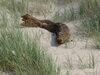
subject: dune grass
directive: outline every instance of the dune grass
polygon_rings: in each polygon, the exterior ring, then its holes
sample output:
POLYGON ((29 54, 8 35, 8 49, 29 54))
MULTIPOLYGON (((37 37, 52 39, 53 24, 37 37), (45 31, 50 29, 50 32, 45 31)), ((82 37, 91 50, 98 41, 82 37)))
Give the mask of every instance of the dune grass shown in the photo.
POLYGON ((98 32, 94 33, 97 35, 93 36, 94 46, 95 48, 100 49, 100 33, 98 32))
POLYGON ((0 3, 0 9, 1 7, 4 11, 4 9, 8 10, 11 14, 13 14, 17 12, 21 14, 22 15, 27 13, 37 15, 43 15, 41 16, 46 15, 48 14, 46 13, 51 13, 53 8, 53 3, 55 3, 55 0, 8 0, 10 1, 5 0, 1 0, 0 3))
POLYGON ((66 58, 66 62, 64 63, 66 70, 70 70, 68 71, 75 69, 75 68, 80 69, 84 69, 89 68, 90 69, 94 69, 96 65, 96 60, 94 55, 92 51, 91 53, 88 53, 87 57, 81 57, 80 55, 76 55, 77 60, 75 61, 73 58, 68 55, 66 58), (73 62, 73 60, 74 60, 74 61, 73 62))
POLYGON ((84 62, 84 61, 78 54, 77 58, 78 56, 78 62, 77 60, 78 64, 77 65, 79 69, 91 68, 94 69, 96 64, 95 58, 92 52, 88 54, 88 60, 84 62))
POLYGON ((90 35, 90 36, 94 34, 93 32, 98 31, 96 32, 100 32, 99 30, 100 28, 100 10, 99 12, 100 8, 100 1, 98 0, 86 0, 82 2, 81 1, 80 12, 81 16, 83 20, 82 21, 83 27, 86 29, 87 28, 86 32, 87 31, 90 35))
POLYGON ((94 39, 93 42, 94 40, 95 46, 96 48, 100 48, 99 45, 100 47, 99 43, 100 45, 100 39, 99 41, 100 37, 98 34, 99 32, 100 34, 100 10, 99 12, 100 8, 100 1, 98 0, 86 0, 82 2, 81 6, 80 10, 81 9, 80 13, 83 19, 81 22, 82 24, 82 28, 88 36, 94 39))
MULTIPOLYGON (((81 24, 81 30, 84 32, 82 33, 86 33, 84 34, 91 38, 93 39, 94 43, 96 48, 100 48, 99 45, 100 47, 99 43, 100 45, 100 39, 99 41, 100 35, 99 37, 100 29, 100 10, 99 12, 100 8, 100 0, 80 0, 79 5, 79 11, 78 15, 76 15, 73 8, 72 7, 69 11, 70 11, 70 13, 67 18, 67 19, 71 21, 74 20, 79 20, 81 24)), ((66 12, 68 13, 68 11, 66 12)))
POLYGON ((3 71, 9 71, 16 72, 17 75, 25 75, 23 74, 30 75, 42 75, 40 74, 45 75, 57 75, 57 70, 51 58, 48 56, 47 55, 42 48, 39 47, 36 43, 35 38, 32 39, 32 40, 28 38, 28 36, 25 35, 24 37, 23 35, 23 34, 21 30, 17 29, 13 28, 15 29, 9 29, 1 30, 0 39, 0 70, 3 71), (25 37, 26 36, 26 38, 25 37))
POLYGON ((10 11, 10 13, 20 12, 21 13, 25 13, 28 9, 28 4, 27 6, 28 2, 27 0, 11 0, 7 1, 5 0, 1 0, 0 4, 0 8, 6 9, 10 11))
MULTIPOLYGON (((21 15, 26 13, 29 12, 29 14, 32 10, 30 12, 29 5, 29 1, 27 0, 8 0, 10 1, 4 0, 0 0, 0 32, 0 71, 6 71, 15 72, 16 74, 17 75, 49 75, 58 75, 58 72, 56 67, 52 59, 49 55, 46 54, 45 49, 40 47, 37 42, 38 39, 36 38, 39 38, 39 35, 34 35, 34 37, 30 38, 28 33, 24 34, 23 27, 21 30, 20 25, 20 19, 21 15)), ((41 5, 38 10, 35 11, 39 11, 41 5)), ((29 0, 32 2, 33 2, 33 0, 29 0)), ((37 9, 36 7, 34 10, 34 12, 36 8, 37 9)), ((42 10, 42 11, 46 12, 43 10, 42 10)), ((46 9, 48 8, 43 8, 46 9)))
MULTIPOLYGON (((20 16, 28 12, 29 13, 33 13, 33 12, 39 15, 45 15, 48 13, 52 13, 52 8, 55 8, 51 5, 47 5, 50 3, 51 4, 56 2, 60 0, 34 0, 35 4, 36 2, 37 4, 34 5, 33 0, 8 0, 10 1, 4 0, 0 0, 0 39, 0 71, 7 71, 16 72, 17 75, 54 75, 58 75, 59 73, 53 61, 44 51, 44 49, 39 46, 36 41, 37 40, 36 37, 33 37, 33 39, 30 39, 27 34, 24 37, 23 32, 24 31, 20 29, 22 28, 15 28, 20 26, 20 16), (45 6, 42 4, 46 4, 45 6), (39 1, 41 3, 38 3, 39 1), (33 3, 33 7, 32 5, 33 3), (32 6, 32 10, 31 8, 32 6)), ((81 3, 79 16, 76 16, 76 15, 73 8, 68 8, 71 10, 67 11, 65 9, 64 13, 58 13, 53 17, 53 21, 63 23, 63 22, 76 20, 76 17, 80 17, 82 25, 83 30, 87 32, 90 37, 93 37, 95 46, 96 48, 100 48, 100 35, 98 35, 100 31, 100 11, 97 10, 100 10, 100 4, 99 0, 85 0, 81 2, 81 3)), ((82 59, 79 56, 78 64, 79 68, 83 69, 84 68, 93 68, 95 67, 94 56, 90 54, 88 63, 84 63, 82 59)), ((66 65, 67 69, 71 69, 73 68, 73 64, 71 59, 68 57, 67 59, 68 63, 66 63, 66 65)), ((67 71, 66 75, 70 75, 69 71, 68 73, 67 71)), ((69 1, 73 2, 72 1, 72 0, 68 0, 69 1)))
POLYGON ((63 23, 75 20, 76 18, 76 14, 74 14, 75 12, 73 7, 70 7, 68 10, 66 9, 63 10, 63 12, 59 12, 59 11, 54 15, 52 19, 54 22, 58 22, 63 23))

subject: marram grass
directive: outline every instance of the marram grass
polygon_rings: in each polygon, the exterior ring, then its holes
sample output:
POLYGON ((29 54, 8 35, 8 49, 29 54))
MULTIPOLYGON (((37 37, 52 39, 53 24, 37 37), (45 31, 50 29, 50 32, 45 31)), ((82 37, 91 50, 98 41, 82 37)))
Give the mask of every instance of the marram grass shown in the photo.
POLYGON ((45 75, 57 75, 57 70, 51 58, 48 56, 47 55, 44 51, 45 50, 43 50, 37 45, 35 40, 37 39, 33 38, 33 40, 29 39, 26 35, 27 38, 23 38, 26 36, 23 37, 23 32, 21 30, 17 29, 13 28, 15 29, 11 29, 11 28, 9 29, 1 30, 0 33, 0 70, 3 71, 9 71, 16 72, 17 75, 42 75, 40 74, 45 75))

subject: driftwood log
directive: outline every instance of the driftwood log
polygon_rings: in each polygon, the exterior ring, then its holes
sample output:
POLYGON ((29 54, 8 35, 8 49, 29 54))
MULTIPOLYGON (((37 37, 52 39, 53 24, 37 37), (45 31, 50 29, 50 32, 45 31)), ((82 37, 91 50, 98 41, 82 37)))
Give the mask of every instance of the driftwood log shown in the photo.
POLYGON ((23 23, 20 25, 27 27, 39 27, 47 30, 51 32, 56 34, 56 40, 58 44, 62 44, 68 41, 69 41, 70 36, 69 29, 65 24, 59 23, 55 23, 49 20, 39 20, 32 16, 28 14, 26 14, 22 16, 21 15, 23 23))

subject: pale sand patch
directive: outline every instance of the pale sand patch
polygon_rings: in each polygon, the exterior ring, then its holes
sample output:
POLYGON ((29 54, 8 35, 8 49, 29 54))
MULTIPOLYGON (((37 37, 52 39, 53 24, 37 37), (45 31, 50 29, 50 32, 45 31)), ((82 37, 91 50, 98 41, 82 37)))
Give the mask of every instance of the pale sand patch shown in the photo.
POLYGON ((40 45, 44 47, 45 48, 46 48, 48 54, 50 54, 59 68, 61 69, 61 74, 59 75, 66 75, 66 71, 68 73, 70 73, 70 75, 93 75, 94 73, 98 73, 94 75, 99 75, 100 73, 99 69, 100 67, 100 51, 96 49, 94 49, 92 48, 93 44, 93 42, 89 39, 85 37, 81 37, 80 35, 82 35, 80 31, 79 33, 79 30, 77 30, 79 25, 80 25, 78 21, 74 22, 76 21, 65 24, 68 25, 69 29, 70 27, 71 39, 73 41, 68 42, 67 45, 68 43, 67 48, 65 44, 63 44, 60 46, 52 46, 52 45, 51 41, 52 42, 55 44, 54 40, 55 36, 53 36, 53 41, 52 38, 52 33, 51 33, 46 30, 39 28, 27 28, 23 29, 26 31, 24 32, 29 32, 29 36, 30 34, 33 38, 35 34, 38 34, 40 36, 38 41, 40 45), (90 66, 91 67, 87 66, 92 63, 89 62, 92 60, 92 54, 93 56, 95 65, 94 69, 90 66), (83 60, 82 61, 82 64, 81 64, 79 59, 83 60), (68 65, 67 66, 66 68, 66 63, 67 64, 70 64, 68 65), (69 67, 72 66, 71 68, 69 67))

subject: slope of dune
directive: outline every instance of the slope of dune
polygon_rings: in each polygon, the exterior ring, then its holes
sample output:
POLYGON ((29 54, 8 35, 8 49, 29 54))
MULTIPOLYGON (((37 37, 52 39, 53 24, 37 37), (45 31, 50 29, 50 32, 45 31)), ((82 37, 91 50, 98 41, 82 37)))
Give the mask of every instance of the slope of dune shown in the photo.
MULTIPOLYGON (((60 69, 61 70, 60 75, 100 75, 100 50, 93 48, 93 42, 92 40, 88 38, 80 32, 80 22, 78 21, 72 21, 68 23, 64 23, 69 27, 71 36, 70 39, 70 41, 65 43, 66 44, 59 45, 61 46, 56 46, 55 39, 55 34, 51 33, 44 29, 38 28, 23 28, 22 30, 27 33, 28 33, 29 37, 32 39, 34 37, 39 37, 37 41, 38 41, 39 45, 45 48, 47 53, 47 54, 51 55, 56 64, 60 69), (33 36, 36 35, 38 36, 33 36)), ((66 9, 67 9, 71 6, 73 5, 74 9, 78 12, 79 5, 77 3, 76 1, 76 3, 67 5, 66 9)), ((57 11, 63 7, 57 7, 55 11, 51 14, 49 14, 46 18, 50 19, 55 15, 57 11)), ((12 75, 12 73, 1 73, 0 75, 12 75)), ((44 17, 42 16, 36 16, 36 17, 41 19, 44 17)), ((63 9, 59 11, 59 12, 63 12, 63 9)))

